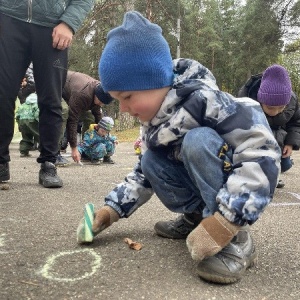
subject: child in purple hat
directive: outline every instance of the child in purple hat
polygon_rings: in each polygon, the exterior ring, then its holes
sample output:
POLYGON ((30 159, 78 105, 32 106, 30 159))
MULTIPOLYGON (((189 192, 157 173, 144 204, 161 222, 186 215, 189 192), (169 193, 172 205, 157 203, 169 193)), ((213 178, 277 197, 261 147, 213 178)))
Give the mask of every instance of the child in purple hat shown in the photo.
MULTIPOLYGON (((300 144, 300 113, 297 95, 292 90, 291 81, 287 70, 282 66, 275 64, 266 69, 263 74, 253 75, 241 89, 238 95, 240 97, 247 96, 256 100, 260 103, 263 110, 274 135, 282 151, 281 164, 281 173, 285 172, 292 167, 293 163, 291 156, 293 150, 299 150, 300 144)), ((281 188, 285 185, 282 180, 278 181, 277 188, 281 188)))

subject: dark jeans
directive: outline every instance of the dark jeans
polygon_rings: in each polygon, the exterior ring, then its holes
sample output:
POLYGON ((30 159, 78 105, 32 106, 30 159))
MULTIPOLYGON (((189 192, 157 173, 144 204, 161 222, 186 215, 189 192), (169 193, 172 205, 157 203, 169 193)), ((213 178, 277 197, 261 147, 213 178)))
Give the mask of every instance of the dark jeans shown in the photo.
POLYGON ((33 68, 34 76, 38 98, 38 104, 40 112, 39 117, 40 155, 36 160, 40 163, 47 161, 55 163, 58 151, 60 134, 62 126, 62 109, 61 105, 62 93, 62 89, 66 79, 68 54, 67 50, 57 50, 52 47, 52 34, 53 28, 44 27, 21 21, 4 15, 0 13, 0 163, 4 163, 10 161, 9 150, 9 145, 12 139, 14 132, 14 120, 15 102, 20 86, 22 80, 31 61, 33 62, 33 68))
POLYGON ((281 173, 283 173, 290 169, 291 168, 293 164, 291 158, 289 157, 285 157, 287 158, 281 158, 281 173))
POLYGON ((223 158, 221 158, 220 151, 225 143, 223 139, 212 129, 205 127, 200 127, 191 130, 185 135, 181 149, 183 163, 169 160, 163 151, 153 151, 148 149, 142 157, 142 171, 151 184, 157 196, 168 209, 174 212, 181 213, 202 213, 203 217, 207 217, 217 211, 218 205, 216 197, 220 189, 227 180, 231 170, 224 170, 224 161, 228 162, 228 169, 231 165, 232 159, 232 150, 223 153, 223 158))

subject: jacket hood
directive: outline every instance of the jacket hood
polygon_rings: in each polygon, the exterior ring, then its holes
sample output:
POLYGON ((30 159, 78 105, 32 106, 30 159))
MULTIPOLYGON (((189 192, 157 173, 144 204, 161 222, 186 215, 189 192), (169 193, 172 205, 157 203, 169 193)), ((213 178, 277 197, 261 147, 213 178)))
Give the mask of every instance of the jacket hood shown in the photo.
POLYGON ((28 104, 33 104, 37 103, 37 94, 35 93, 33 93, 29 95, 26 99, 25 103, 28 104))

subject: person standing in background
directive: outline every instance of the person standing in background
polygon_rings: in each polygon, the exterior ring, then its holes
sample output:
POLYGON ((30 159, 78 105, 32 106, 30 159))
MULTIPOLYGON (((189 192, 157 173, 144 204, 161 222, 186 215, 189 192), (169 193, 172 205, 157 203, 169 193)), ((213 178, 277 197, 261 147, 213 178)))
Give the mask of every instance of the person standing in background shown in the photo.
POLYGON ((0 70, 0 183, 10 180, 9 163, 10 159, 9 148, 14 132, 14 119, 15 101, 23 78, 27 69, 32 61, 37 95, 38 97, 39 117, 40 154, 36 161, 42 165, 39 172, 39 183, 47 188, 55 188, 62 187, 63 183, 54 165, 58 151, 62 122, 62 109, 61 105, 62 91, 66 79, 68 56, 68 48, 71 44, 74 34, 94 5, 94 0, 68 0, 64 1, 50 0, 41 0, 38 4, 33 1, 22 0, 18 1, 2 0, 0 8, 0 55, 1 59, 0 70))

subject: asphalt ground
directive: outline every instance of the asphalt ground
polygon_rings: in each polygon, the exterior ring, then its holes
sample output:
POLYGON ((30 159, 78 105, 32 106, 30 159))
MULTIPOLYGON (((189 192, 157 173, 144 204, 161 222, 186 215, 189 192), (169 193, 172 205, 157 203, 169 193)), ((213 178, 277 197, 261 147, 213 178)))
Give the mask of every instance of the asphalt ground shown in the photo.
POLYGON ((272 299, 300 299, 300 187, 299 182, 300 172, 300 152, 295 152, 293 156, 295 166, 280 177, 286 184, 283 189, 277 189, 274 199, 259 220, 251 228, 258 254, 258 264, 247 271, 241 281, 230 285, 211 284, 201 280, 197 275, 195 270, 197 263, 191 259, 184 240, 171 240, 158 237, 152 228, 157 221, 172 219, 177 216, 166 209, 155 196, 128 219, 122 219, 100 234, 90 246, 79 246, 76 241, 76 229, 79 221, 82 217, 85 203, 90 202, 94 203, 96 208, 102 206, 104 197, 132 168, 137 158, 134 152, 132 143, 119 143, 114 158, 116 165, 80 165, 73 163, 67 167, 58 168, 58 172, 64 183, 64 187, 59 189, 46 189, 38 184, 39 164, 35 163, 39 152, 34 151, 31 158, 20 158, 17 143, 12 143, 11 148, 11 161, 10 165, 11 177, 7 190, 0 190, 0 299, 65 299, 101 299, 105 300, 132 299, 158 299, 173 300, 208 299, 212 300, 225 299, 263 300, 272 299), (129 238, 142 244, 142 249, 138 251, 130 249, 123 238, 129 238))

